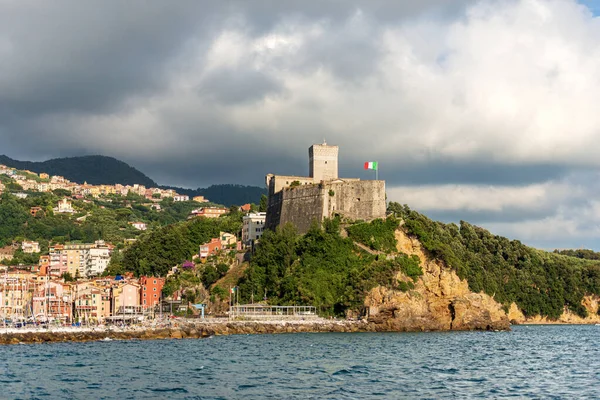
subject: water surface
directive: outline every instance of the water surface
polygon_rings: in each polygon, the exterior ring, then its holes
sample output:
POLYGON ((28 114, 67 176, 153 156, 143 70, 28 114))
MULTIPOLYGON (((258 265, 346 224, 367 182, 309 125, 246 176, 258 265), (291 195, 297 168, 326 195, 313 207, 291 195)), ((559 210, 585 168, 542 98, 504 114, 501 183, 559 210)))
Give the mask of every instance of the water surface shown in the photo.
POLYGON ((198 340, 124 341, 0 346, 0 398, 124 398, 257 399, 300 399, 323 398, 337 399, 490 398, 520 397, 539 398, 600 398, 600 326, 517 326, 510 332, 382 333, 337 333, 221 336, 198 340))

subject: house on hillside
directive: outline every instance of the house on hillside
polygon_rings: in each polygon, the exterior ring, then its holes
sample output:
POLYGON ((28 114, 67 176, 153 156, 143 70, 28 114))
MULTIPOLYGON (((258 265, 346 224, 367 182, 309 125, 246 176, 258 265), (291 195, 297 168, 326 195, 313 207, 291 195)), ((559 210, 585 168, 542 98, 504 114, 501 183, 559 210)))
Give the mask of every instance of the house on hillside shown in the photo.
POLYGON ((266 216, 266 212, 261 212, 257 213, 252 213, 243 217, 242 237, 242 241, 244 246, 252 246, 256 240, 260 239, 264 231, 266 216))
POLYGON ((129 224, 133 226, 136 229, 144 231, 148 228, 147 227, 146 223, 142 222, 129 222, 129 224))
POLYGON ((10 261, 14 257, 15 249, 12 245, 11 245, 0 248, 0 261, 4 260, 6 261, 10 261))
POLYGON ((251 204, 247 203, 239 207, 239 210, 242 212, 249 213, 251 210, 251 204))
POLYGON ((39 243, 34 241, 23 241, 21 245, 22 251, 29 254, 35 253, 39 253, 41 251, 39 243))
POLYGON ((222 248, 230 248, 234 249, 236 248, 237 240, 236 236, 232 234, 225 232, 220 232, 221 249, 222 248))
POLYGON ((229 211, 227 208, 213 207, 206 207, 192 210, 188 218, 189 219, 196 217, 217 218, 225 214, 229 211))
POLYGON ((178 202, 182 202, 189 201, 189 196, 187 195, 177 195, 173 197, 173 201, 178 202))
POLYGON ((63 198, 63 199, 59 201, 58 206, 53 209, 55 213, 68 213, 72 214, 76 211, 73 209, 71 201, 70 202, 68 198, 63 198))
POLYGON ((204 203, 209 201, 203 196, 194 196, 192 200, 199 203, 204 203))
POLYGON ((222 247, 221 243, 220 238, 213 238, 210 242, 200 245, 199 251, 199 255, 200 259, 204 260, 210 256, 216 254, 222 247))

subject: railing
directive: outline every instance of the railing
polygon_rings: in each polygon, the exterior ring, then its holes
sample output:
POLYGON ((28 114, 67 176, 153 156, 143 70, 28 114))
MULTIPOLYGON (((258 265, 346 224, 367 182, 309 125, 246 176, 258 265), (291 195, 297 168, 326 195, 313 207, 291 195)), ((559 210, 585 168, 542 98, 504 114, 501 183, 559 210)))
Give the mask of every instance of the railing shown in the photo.
POLYGON ((297 319, 318 318, 315 307, 311 306, 279 306, 257 305, 250 304, 252 305, 244 305, 232 306, 230 307, 229 316, 230 319, 297 319))

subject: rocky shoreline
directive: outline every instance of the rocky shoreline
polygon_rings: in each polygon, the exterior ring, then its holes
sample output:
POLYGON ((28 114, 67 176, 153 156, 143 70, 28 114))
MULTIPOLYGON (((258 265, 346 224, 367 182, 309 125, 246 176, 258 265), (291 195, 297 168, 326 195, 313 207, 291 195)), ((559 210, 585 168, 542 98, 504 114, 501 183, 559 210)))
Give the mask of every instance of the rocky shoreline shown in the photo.
MULTIPOLYGON (((80 342, 106 340, 149 340, 172 339, 193 339, 204 338, 217 335, 256 334, 306 333, 345 332, 382 332, 431 331, 426 329, 409 329, 396 325, 383 324, 364 321, 354 321, 325 320, 321 321, 299 321, 277 322, 264 321, 257 322, 243 321, 221 322, 181 322, 169 327, 154 328, 150 327, 137 327, 129 329, 88 329, 53 331, 49 330, 0 332, 0 344, 18 344, 68 342, 80 342)), ((475 327, 469 330, 507 330, 494 327, 481 328, 475 327)))

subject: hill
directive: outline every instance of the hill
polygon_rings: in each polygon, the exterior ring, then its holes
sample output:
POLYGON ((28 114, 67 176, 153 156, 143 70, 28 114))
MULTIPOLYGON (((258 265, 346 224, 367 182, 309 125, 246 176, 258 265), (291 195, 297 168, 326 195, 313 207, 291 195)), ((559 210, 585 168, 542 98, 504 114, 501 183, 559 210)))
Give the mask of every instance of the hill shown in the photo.
MULTIPOLYGON (((388 210, 392 216, 369 223, 352 223, 340 226, 340 221, 327 221, 322 228, 315 226, 305 235, 298 235, 292 226, 265 232, 249 266, 238 281, 241 302, 248 302, 264 296, 271 305, 315 305, 322 315, 366 315, 393 330, 502 329, 510 319, 520 322, 599 322, 598 301, 600 294, 600 262, 543 251, 525 246, 521 242, 494 235, 486 230, 462 221, 459 225, 433 221, 421 214, 392 202, 388 210)), ((134 248, 127 250, 124 268, 139 273, 138 258, 146 258, 144 265, 153 266, 166 254, 174 255, 160 270, 155 269, 149 272, 163 274, 167 266, 182 262, 195 247, 192 243, 186 253, 177 254, 160 243, 180 243, 191 223, 187 222, 171 234, 168 230, 154 232, 136 244, 138 253, 134 258, 134 248)), ((197 281, 202 281, 202 268, 199 268, 197 281)))
POLYGON ((42 162, 20 161, 12 159, 4 155, 0 155, 0 164, 21 170, 27 170, 39 173, 45 173, 62 176, 73 182, 82 183, 86 182, 93 185, 106 184, 119 184, 128 185, 139 184, 148 187, 158 187, 157 183, 138 170, 130 166, 124 162, 111 157, 97 155, 91 156, 74 157, 53 159, 42 162))
POLYGON ((177 191, 178 193, 188 195, 191 197, 196 196, 203 196, 214 203, 221 204, 226 206, 237 205, 242 205, 248 203, 253 203, 258 204, 262 195, 267 195, 267 190, 261 187, 229 184, 220 184, 218 185, 212 185, 207 188, 189 189, 166 186, 161 186, 162 189, 172 189, 177 191))
POLYGON ((181 194, 192 196, 204 196, 212 202, 218 204, 222 204, 226 206, 254 203, 258 204, 262 195, 267 193, 266 189, 254 186, 227 184, 213 185, 207 188, 190 189, 170 186, 160 186, 150 178, 140 171, 124 162, 114 158, 100 155, 51 159, 43 162, 20 161, 12 159, 4 155, 0 155, 0 163, 17 169, 62 176, 73 182, 82 183, 86 182, 95 185, 106 184, 110 185, 115 184, 129 185, 138 184, 148 187, 159 187, 163 189, 172 189, 181 194))

